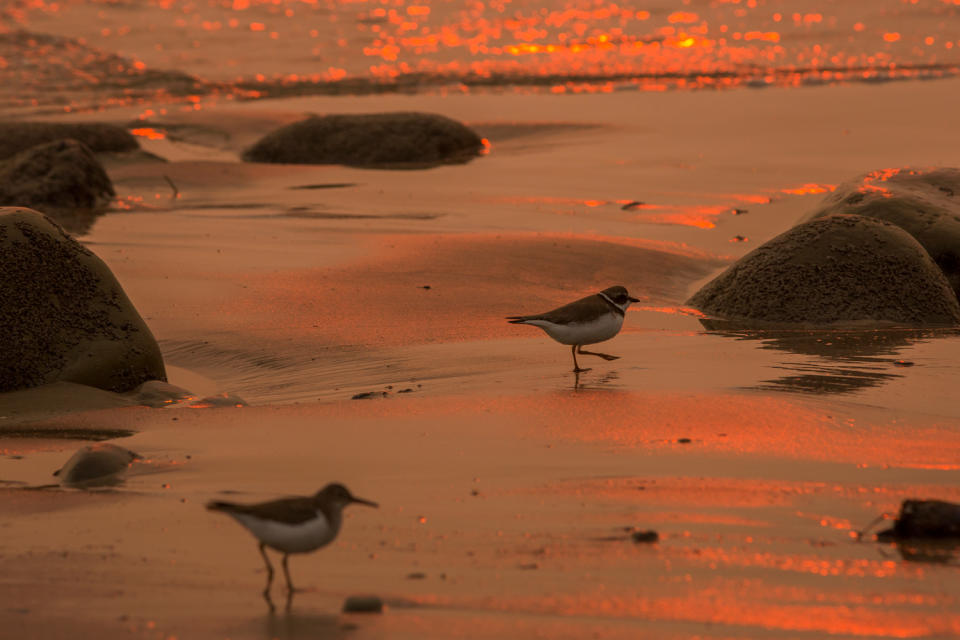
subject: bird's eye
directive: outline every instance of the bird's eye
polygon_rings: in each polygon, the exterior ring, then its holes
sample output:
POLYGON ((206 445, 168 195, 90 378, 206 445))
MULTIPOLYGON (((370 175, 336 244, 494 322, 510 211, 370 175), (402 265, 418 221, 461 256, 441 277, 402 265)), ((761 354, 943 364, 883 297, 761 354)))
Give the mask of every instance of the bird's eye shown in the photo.
POLYGON ((622 304, 626 303, 628 299, 626 295, 621 294, 617 296, 616 301, 618 304, 622 304))

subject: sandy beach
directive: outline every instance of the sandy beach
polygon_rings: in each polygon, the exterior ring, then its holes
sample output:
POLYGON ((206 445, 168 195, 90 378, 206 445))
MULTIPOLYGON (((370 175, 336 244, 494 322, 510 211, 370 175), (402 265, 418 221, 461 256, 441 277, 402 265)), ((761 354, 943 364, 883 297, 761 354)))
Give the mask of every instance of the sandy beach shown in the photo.
POLYGON ((0 603, 0 638, 815 638, 940 638, 960 636, 960 580, 955 549, 917 549, 857 540, 855 532, 908 497, 960 501, 960 406, 955 403, 960 341, 956 330, 708 332, 684 302, 697 287, 743 254, 793 225, 835 185, 865 172, 890 167, 960 166, 955 106, 960 80, 943 80, 792 89, 571 95, 513 94, 311 97, 142 112, 142 106, 60 116, 63 121, 139 122, 141 147, 168 163, 137 156, 104 159, 118 192, 117 205, 78 239, 108 264, 160 343, 171 381, 201 397, 231 392, 250 404, 240 408, 145 408, 120 395, 66 384, 0 395, 0 603), (490 153, 465 164, 412 172, 240 163, 238 154, 263 133, 309 112, 431 111, 464 121, 489 141, 490 153), (203 510, 208 499, 258 500, 312 492, 335 479, 382 506, 349 510, 341 536, 325 550, 291 559, 291 571, 303 591, 273 615, 260 595, 265 575, 253 538, 226 517, 203 510), (602 349, 621 357, 575 377, 567 350, 533 328, 506 324, 504 316, 545 310, 614 284, 623 284, 642 301, 627 313, 623 332, 602 349), (144 456, 123 486, 104 490, 41 489, 85 438, 110 440, 144 456), (345 597, 378 595, 387 605, 383 615, 340 614, 345 597), (653 528, 660 542, 638 545, 629 534, 653 528), (351 399, 370 390, 387 394, 378 400, 351 399))

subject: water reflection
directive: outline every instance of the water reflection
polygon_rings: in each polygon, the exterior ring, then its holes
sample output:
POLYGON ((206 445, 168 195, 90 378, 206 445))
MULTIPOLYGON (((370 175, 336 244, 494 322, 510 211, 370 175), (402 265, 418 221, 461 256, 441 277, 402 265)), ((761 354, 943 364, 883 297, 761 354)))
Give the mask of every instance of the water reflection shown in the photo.
POLYGON ((960 566, 960 539, 948 539, 946 540, 917 540, 899 541, 894 544, 903 561, 909 562, 960 566))
POLYGON ((776 350, 807 357, 799 360, 784 361, 772 368, 785 372, 779 377, 762 381, 747 388, 768 391, 772 390, 814 394, 846 394, 881 386, 890 381, 904 376, 912 362, 900 358, 901 352, 912 345, 940 337, 954 336, 960 334, 956 329, 813 330, 746 330, 726 328, 712 320, 701 320, 709 333, 739 340, 759 340, 759 349, 776 350))
POLYGON ((287 609, 284 613, 270 613, 265 617, 262 634, 264 638, 282 640, 331 639, 344 638, 355 633, 356 625, 346 622, 338 616, 301 613, 287 609))

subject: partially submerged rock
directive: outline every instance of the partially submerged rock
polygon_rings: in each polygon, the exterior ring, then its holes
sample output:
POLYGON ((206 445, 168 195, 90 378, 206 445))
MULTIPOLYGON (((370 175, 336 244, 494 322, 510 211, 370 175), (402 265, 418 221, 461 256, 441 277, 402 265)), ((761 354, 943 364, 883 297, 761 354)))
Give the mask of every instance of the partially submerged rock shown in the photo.
POLYGON ((9 157, 35 146, 65 139, 77 140, 96 153, 105 152, 123 152, 135 150, 139 148, 136 138, 124 128, 104 123, 63 123, 41 122, 0 122, 0 159, 9 157))
POLYGON ((64 466, 53 474, 65 486, 80 488, 117 485, 123 482, 125 473, 135 461, 141 459, 140 455, 122 447, 108 443, 98 443, 91 445, 86 445, 74 453, 64 466))
POLYGON ((188 390, 161 380, 148 380, 135 389, 130 395, 136 404, 154 408, 161 408, 182 405, 197 400, 197 396, 188 390))
POLYGON ((929 500, 907 499, 902 502, 899 514, 892 528, 877 533, 877 539, 881 541, 898 541, 920 539, 934 539, 955 538, 960 542, 960 504, 937 500, 929 500))
POLYGON ((113 185, 103 167, 87 146, 75 140, 59 140, 32 147, 6 160, 0 160, 0 205, 28 207, 44 212, 75 232, 81 233, 86 231, 98 213, 110 203, 115 195, 113 185))
POLYGON ((759 328, 829 326, 954 326, 960 324, 960 305, 941 271, 927 253, 911 235, 892 223, 854 215, 835 215, 806 222, 776 237, 745 256, 691 297, 688 304, 715 318, 719 318, 734 326, 759 328))
POLYGON ((839 186, 808 219, 815 219, 839 213, 854 214, 891 222, 911 234, 924 248, 944 273, 956 295, 960 298, 960 168, 940 168, 931 170, 892 169, 873 172, 839 186))
POLYGON ((244 153, 243 159, 252 162, 299 164, 339 164, 364 167, 386 166, 399 167, 418 167, 466 161, 478 155, 483 147, 482 139, 465 125, 440 115, 414 112, 395 112, 368 114, 338 114, 312 117, 285 126, 268 134, 244 153))
POLYGON ((0 212, 0 324, 4 345, 0 352, 0 392, 33 387, 57 381, 68 381, 116 392, 128 392, 150 379, 166 380, 161 354, 155 339, 107 266, 96 256, 41 213, 27 209, 2 207, 0 212))

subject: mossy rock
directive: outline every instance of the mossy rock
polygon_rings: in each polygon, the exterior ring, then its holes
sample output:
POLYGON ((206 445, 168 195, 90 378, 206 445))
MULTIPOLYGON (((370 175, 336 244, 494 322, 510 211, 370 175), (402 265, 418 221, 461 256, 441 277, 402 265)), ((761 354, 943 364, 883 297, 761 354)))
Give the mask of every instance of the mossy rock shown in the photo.
POLYGON ((0 392, 34 387, 58 381, 73 382, 116 392, 126 392, 151 379, 166 380, 165 369, 159 348, 152 334, 107 266, 96 256, 43 214, 29 209, 4 207, 0 211, 0 331, 5 345, 0 352, 0 392))
POLYGON ((395 112, 368 114, 342 114, 315 116, 287 125, 268 134, 244 153, 243 159, 253 162, 297 164, 338 164, 361 167, 404 168, 423 168, 441 164, 465 162, 477 156, 483 148, 482 139, 473 131, 461 123, 440 115, 414 112, 395 112))
POLYGON ((95 153, 108 152, 125 152, 135 150, 139 148, 136 138, 127 130, 119 126, 103 123, 83 123, 17 122, 0 122, 0 159, 9 157, 35 146, 64 139, 73 139, 82 143, 95 153))
POLYGON ((876 171, 840 185, 808 219, 814 219, 836 214, 855 214, 893 223, 911 234, 924 248, 943 272, 956 295, 960 298, 960 169, 946 168, 919 170, 905 168, 876 171))
POLYGON ((103 167, 88 147, 79 141, 69 139, 40 144, 4 160, 0 160, 0 206, 12 206, 32 208, 51 216, 73 233, 84 234, 113 199, 116 194, 111 181, 103 167))
POLYGON ((919 243, 908 233, 892 223, 856 215, 835 215, 803 223, 767 242, 742 258, 692 296, 687 303, 713 318, 720 318, 731 326, 749 328, 846 326, 960 326, 960 306, 944 275, 919 243))

